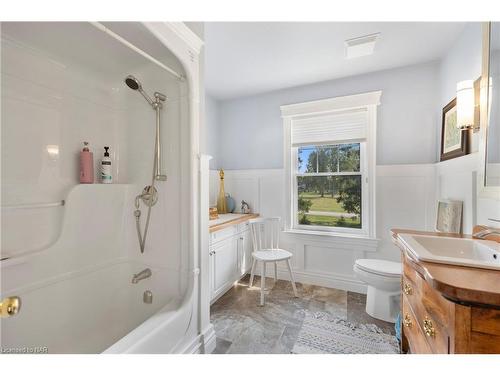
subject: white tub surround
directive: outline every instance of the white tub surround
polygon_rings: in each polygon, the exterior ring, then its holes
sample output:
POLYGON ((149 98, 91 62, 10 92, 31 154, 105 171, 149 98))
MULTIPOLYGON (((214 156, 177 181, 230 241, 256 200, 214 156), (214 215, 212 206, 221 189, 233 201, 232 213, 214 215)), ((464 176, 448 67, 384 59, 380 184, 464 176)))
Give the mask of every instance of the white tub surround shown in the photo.
POLYGON ((2 204, 8 206, 65 201, 64 205, 20 209, 2 208, 2 233, 10 233, 7 237, 2 236, 2 258, 9 258, 1 262, 1 298, 14 294, 22 299, 22 308, 16 317, 0 320, 2 347, 22 347, 45 346, 49 353, 158 353, 205 352, 216 343, 200 320, 199 287, 199 170, 197 157, 199 152, 200 63, 198 59, 202 43, 183 23, 104 23, 102 27, 82 22, 71 23, 2 23, 2 204), (161 123, 162 164, 169 179, 157 184, 158 202, 154 208, 144 255, 140 253, 134 219, 134 199, 151 180, 155 128, 154 113, 138 94, 126 87, 123 80, 129 73, 138 77, 146 89, 166 94, 161 123), (104 146, 110 146, 113 160, 113 184, 78 185, 78 153, 82 141, 90 141, 96 165, 101 159, 104 146), (132 276, 147 268, 151 268, 152 276, 132 284, 132 276), (143 294, 152 291, 152 303, 143 303, 143 294), (112 33, 128 42, 118 41, 112 33), (179 74, 171 74, 164 66, 179 74), (130 44, 146 53, 139 53, 130 44))

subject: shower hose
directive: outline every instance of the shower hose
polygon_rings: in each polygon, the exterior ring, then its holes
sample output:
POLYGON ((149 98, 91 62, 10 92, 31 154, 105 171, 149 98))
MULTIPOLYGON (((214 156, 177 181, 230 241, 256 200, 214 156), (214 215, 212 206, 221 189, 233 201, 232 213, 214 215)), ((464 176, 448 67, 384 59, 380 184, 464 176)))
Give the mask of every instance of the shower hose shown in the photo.
POLYGON ((144 253, 145 245, 150 221, 151 211, 153 205, 153 201, 155 192, 155 173, 157 160, 155 156, 157 147, 157 141, 155 141, 155 152, 153 166, 152 180, 151 184, 148 188, 147 193, 143 193, 135 197, 135 209, 134 214, 136 222, 136 226, 137 232, 140 248, 141 253, 144 253), (141 212, 139 208, 140 206, 140 198, 147 198, 148 213, 147 211, 146 221, 143 234, 141 234, 140 220, 141 212))

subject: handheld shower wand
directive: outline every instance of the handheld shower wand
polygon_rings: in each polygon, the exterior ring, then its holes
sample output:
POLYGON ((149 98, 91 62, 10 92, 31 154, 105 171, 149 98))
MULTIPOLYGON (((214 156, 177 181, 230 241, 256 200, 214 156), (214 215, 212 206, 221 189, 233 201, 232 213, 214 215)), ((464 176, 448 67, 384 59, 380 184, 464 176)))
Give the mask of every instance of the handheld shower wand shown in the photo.
POLYGON ((152 180, 151 185, 144 188, 141 194, 138 195, 135 199, 135 209, 134 214, 136 221, 136 225, 140 248, 141 253, 143 253, 145 248, 146 239, 150 221, 151 207, 157 203, 157 191, 154 185, 156 180, 161 181, 165 181, 168 177, 161 172, 161 157, 160 126, 161 120, 160 113, 163 106, 163 102, 167 99, 164 94, 157 92, 154 93, 154 100, 143 90, 140 81, 133 76, 130 75, 125 78, 126 85, 133 90, 139 91, 144 98, 152 107, 156 113, 156 124, 155 147, 153 167, 152 180), (141 200, 148 208, 147 216, 143 234, 141 233, 140 220, 141 215, 140 206, 140 202, 141 200))
POLYGON ((128 75, 125 79, 125 82, 128 87, 139 92, 152 107, 156 113, 156 127, 155 162, 156 168, 154 176, 154 179, 161 181, 165 181, 168 177, 162 173, 161 162, 160 126, 161 120, 161 110, 163 106, 163 102, 168 98, 164 94, 157 92, 154 93, 154 100, 143 90, 142 85, 139 80, 132 75, 128 75))

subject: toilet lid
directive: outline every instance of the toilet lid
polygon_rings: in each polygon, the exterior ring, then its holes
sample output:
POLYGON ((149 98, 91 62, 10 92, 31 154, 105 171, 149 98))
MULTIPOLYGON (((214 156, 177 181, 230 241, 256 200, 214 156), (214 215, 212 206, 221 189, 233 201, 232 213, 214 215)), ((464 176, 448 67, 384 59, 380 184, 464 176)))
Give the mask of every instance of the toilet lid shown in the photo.
POLYGON ((359 259, 354 263, 360 268, 368 272, 370 272, 388 276, 397 276, 397 277, 401 276, 401 270, 402 266, 401 263, 391 261, 375 259, 359 259))

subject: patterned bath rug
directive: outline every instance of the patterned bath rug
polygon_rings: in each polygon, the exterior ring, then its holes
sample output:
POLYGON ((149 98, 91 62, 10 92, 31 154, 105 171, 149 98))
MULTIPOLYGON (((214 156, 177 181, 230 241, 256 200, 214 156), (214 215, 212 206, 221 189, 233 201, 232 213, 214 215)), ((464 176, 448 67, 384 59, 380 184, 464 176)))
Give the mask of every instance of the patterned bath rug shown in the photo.
POLYGON ((399 345, 396 337, 385 333, 378 327, 373 324, 354 324, 342 318, 336 317, 324 312, 306 312, 304 322, 294 346, 291 352, 297 354, 399 354, 399 345))

